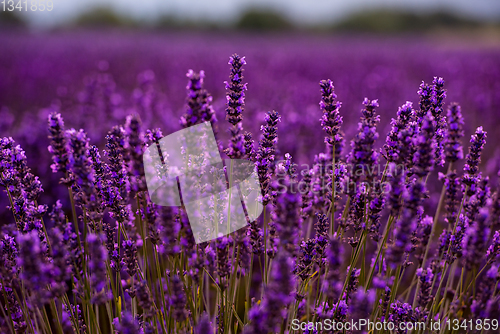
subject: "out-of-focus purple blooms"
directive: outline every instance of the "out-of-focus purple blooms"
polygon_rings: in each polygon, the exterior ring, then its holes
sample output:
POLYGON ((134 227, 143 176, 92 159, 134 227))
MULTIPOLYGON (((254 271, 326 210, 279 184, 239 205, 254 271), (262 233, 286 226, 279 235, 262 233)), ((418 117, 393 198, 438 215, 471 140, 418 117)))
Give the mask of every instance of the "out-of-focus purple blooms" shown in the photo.
POLYGON ((245 58, 235 54, 230 57, 229 64, 232 66, 229 81, 225 81, 227 93, 226 94, 227 101, 226 118, 231 125, 229 131, 231 134, 231 138, 228 149, 225 151, 229 158, 234 159, 240 159, 245 156, 245 140, 242 127, 243 111, 245 103, 245 90, 247 90, 247 84, 242 82, 243 80, 243 65, 246 64, 245 58))
POLYGON ((155 246, 159 244, 160 238, 159 230, 160 218, 156 205, 152 203, 147 194, 138 194, 138 198, 145 204, 141 207, 140 212, 142 216, 144 224, 147 224, 147 239, 155 246))
MULTIPOLYGON (((350 318, 355 321, 359 321, 361 319, 369 319, 375 299, 375 291, 371 290, 365 292, 364 289, 359 289, 353 296, 350 305, 349 303, 349 308, 350 318)), ((363 333, 363 330, 361 328, 357 330, 354 328, 353 333, 363 333)))
POLYGON ((19 246, 19 251, 17 260, 17 264, 22 270, 20 277, 24 282, 26 289, 31 292, 33 304, 42 305, 47 301, 48 296, 47 286, 54 282, 51 276, 52 267, 47 261, 45 256, 46 250, 41 242, 37 231, 32 231, 25 234, 19 234, 17 237, 17 242, 19 246))
POLYGON ((500 274, 499 269, 497 265, 492 265, 489 269, 484 276, 485 276, 477 286, 471 306, 471 311, 474 318, 484 318, 488 316, 488 306, 487 308, 488 301, 495 298, 495 294, 498 288, 498 283, 500 278, 500 274))
POLYGON ((251 247, 249 239, 244 231, 239 231, 235 237, 235 241, 238 248, 237 250, 239 257, 238 264, 240 269, 241 269, 240 273, 244 274, 248 272, 251 268, 250 269, 251 259, 251 247))
POLYGON ((230 274, 231 268, 229 251, 231 246, 232 240, 227 237, 222 237, 217 240, 217 271, 219 278, 219 285, 223 291, 228 286, 227 278, 230 274))
POLYGON ((53 165, 52 163, 51 168, 54 173, 58 172, 67 173, 68 158, 67 143, 67 139, 65 135, 64 122, 59 112, 54 111, 49 115, 48 119, 48 123, 50 135, 51 142, 48 148, 49 151, 52 155, 53 165))
POLYGON ((384 207, 385 201, 381 193, 374 196, 369 205, 369 213, 368 217, 369 223, 369 235, 375 242, 379 241, 381 237, 380 232, 380 228, 381 224, 380 221, 381 217, 381 213, 384 207))
POLYGON ((393 162, 397 164, 403 163, 406 161, 406 157, 401 154, 405 151, 403 146, 405 145, 404 142, 405 138, 401 138, 402 136, 402 131, 408 128, 410 122, 414 116, 413 106, 412 102, 408 101, 399 108, 397 114, 397 118, 390 121, 392 126, 391 130, 387 136, 386 141, 384 145, 385 157, 389 162, 393 162))
POLYGON ((404 183, 405 177, 404 170, 398 171, 395 163, 390 163, 388 168, 391 172, 389 176, 389 180, 390 190, 387 196, 387 206, 390 211, 391 217, 398 217, 400 211, 402 206, 401 202, 401 197, 405 190, 404 183))
POLYGON ((214 332, 210 319, 207 313, 203 313, 205 314, 202 314, 194 331, 194 334, 213 334, 214 332))
POLYGON ((327 251, 328 271, 325 278, 325 284, 323 288, 326 292, 326 295, 333 300, 338 299, 342 288, 342 283, 340 277, 340 269, 343 263, 343 247, 339 238, 335 233, 330 239, 327 251))
POLYGON ((495 231, 492 241, 488 249, 486 254, 487 260, 492 262, 494 261, 498 262, 499 258, 498 257, 500 253, 500 231, 495 231))
POLYGON ((409 190, 404 197, 404 206, 401 216, 396 220, 394 242, 388 249, 386 255, 388 262, 393 269, 402 263, 406 253, 408 253, 411 249, 411 236, 417 225, 420 207, 424 193, 424 185, 422 180, 415 180, 410 186, 409 190))
POLYGON ((295 281, 292 272, 292 260, 288 255, 281 253, 278 256, 273 263, 270 282, 265 290, 264 296, 260 305, 256 304, 251 308, 249 316, 252 321, 245 329, 244 333, 273 333, 278 332, 282 321, 286 316, 286 307, 292 302, 294 298, 292 294, 295 287, 295 281))
POLYGON ((445 154, 447 162, 454 162, 463 159, 463 149, 462 145, 461 140, 464 135, 463 127, 464 123, 461 111, 461 107, 456 103, 452 103, 449 107, 447 112, 448 120, 448 128, 446 133, 445 142, 445 154))
POLYGON ((113 323, 115 328, 117 332, 117 334, 143 334, 143 332, 140 326, 139 322, 131 313, 127 311, 123 311, 121 317, 121 321, 117 318, 114 319, 113 323))
POLYGON ((256 164, 263 197, 263 205, 265 206, 273 200, 274 196, 270 187, 271 177, 274 172, 274 167, 275 151, 278 138, 277 131, 277 126, 281 118, 277 111, 271 111, 266 114, 265 120, 266 124, 261 127, 262 135, 256 158, 256 164))
POLYGON ((435 157, 436 143, 434 139, 435 131, 435 119, 429 111, 422 119, 421 131, 414 140, 414 144, 416 148, 416 152, 413 158, 413 173, 420 177, 425 177, 433 168, 435 161, 435 157))
POLYGON ((107 253, 101 242, 101 235, 93 234, 88 234, 86 240, 89 253, 88 267, 90 271, 91 279, 91 285, 96 292, 92 299, 92 303, 100 304, 105 303, 110 297, 106 288, 108 279, 106 273, 106 269, 107 253))
POLYGON ((173 208, 169 207, 160 207, 160 222, 161 226, 160 231, 160 237, 162 241, 160 248, 160 252, 169 255, 177 254, 180 250, 180 245, 179 247, 177 237, 180 230, 180 225, 178 215, 174 213, 173 208))
POLYGON ((315 212, 321 212, 326 213, 330 204, 332 197, 329 191, 328 187, 329 175, 331 172, 331 163, 330 159, 328 155, 324 153, 320 153, 314 157, 314 165, 312 169, 312 181, 310 185, 310 189, 308 197, 312 198, 312 206, 315 212))
POLYGON ((478 180, 477 176, 479 171, 478 167, 481 160, 481 154, 483 149, 486 142, 486 133, 481 126, 476 129, 475 134, 471 136, 469 152, 466 158, 466 163, 464 167, 463 183, 473 188, 476 186, 478 180))
POLYGON ((477 267, 480 264, 486 253, 487 247, 487 242, 489 234, 488 220, 489 214, 487 209, 483 208, 479 212, 478 216, 474 223, 469 226, 463 239, 462 248, 463 246, 466 269, 470 271, 473 267, 477 267))
POLYGON ((298 185, 298 188, 302 196, 302 200, 301 215, 303 220, 305 221, 311 216, 313 212, 312 208, 313 194, 311 191, 313 171, 312 169, 306 169, 301 172, 302 178, 298 185))
POLYGON ((411 235, 416 226, 417 217, 413 216, 410 210, 404 210, 400 218, 396 220, 394 242, 391 246, 390 244, 386 254, 386 258, 391 267, 391 268, 395 269, 398 265, 402 265, 406 253, 410 252, 411 240, 411 235))
MULTIPOLYGON (((335 160, 339 161, 343 142, 343 134, 340 129, 343 122, 343 120, 339 112, 342 103, 336 100, 337 96, 334 92, 334 87, 332 81, 328 79, 320 81, 321 100, 320 107, 323 113, 321 120, 320 118, 322 128, 326 133, 325 140, 328 150, 328 156, 333 152, 331 148, 335 147, 335 160)), ((333 163, 332 159, 329 160, 333 163)))
POLYGON ((71 320, 71 316, 69 312, 67 311, 66 307, 63 307, 61 314, 61 316, 60 321, 63 334, 73 334, 75 333, 71 320))
POLYGON ((370 100, 366 97, 363 102, 365 108, 361 110, 362 115, 358 124, 358 133, 351 143, 352 150, 347 161, 351 164, 353 170, 350 177, 354 183, 357 183, 362 175, 365 175, 369 183, 374 176, 370 171, 372 170, 372 166, 376 165, 378 158, 378 153, 374 149, 374 144, 379 135, 375 129, 380 121, 380 116, 375 114, 375 109, 379 107, 378 100, 370 100))
POLYGON ((125 131, 126 138, 124 147, 126 151, 125 162, 126 160, 128 172, 131 190, 135 192, 143 191, 147 190, 144 171, 143 154, 145 147, 145 140, 142 128, 142 123, 138 115, 129 115, 126 120, 125 131))
POLYGON ((65 243, 63 234, 59 228, 53 228, 49 233, 52 256, 52 267, 53 271, 51 275, 53 279, 53 282, 50 291, 53 297, 62 297, 68 288, 66 281, 70 280, 72 272, 72 267, 70 255, 65 243))
POLYGON ((417 302, 420 307, 425 308, 427 304, 431 301, 433 296, 431 295, 432 285, 434 275, 429 267, 425 269, 422 268, 418 268, 416 274, 419 279, 420 283, 420 288, 419 293, 417 297, 417 302))
POLYGON ((136 292, 136 296, 138 304, 143 310, 143 317, 146 318, 153 316, 154 312, 154 303, 148 286, 146 280, 142 280, 138 282, 134 288, 136 292))
POLYGON ((186 319, 188 315, 188 311, 186 309, 187 302, 186 295, 184 289, 184 285, 181 279, 178 275, 172 275, 170 282, 171 283, 170 288, 172 292, 170 298, 170 308, 171 306, 170 315, 178 322, 182 322, 186 319))
POLYGON ((275 211, 276 215, 276 224, 279 237, 279 243, 282 248, 292 256, 296 255, 299 236, 302 224, 302 219, 299 212, 299 208, 301 207, 301 195, 296 193, 291 188, 291 181, 289 177, 287 177, 282 181, 282 185, 286 191, 282 193, 280 193, 276 200, 276 207, 275 211))

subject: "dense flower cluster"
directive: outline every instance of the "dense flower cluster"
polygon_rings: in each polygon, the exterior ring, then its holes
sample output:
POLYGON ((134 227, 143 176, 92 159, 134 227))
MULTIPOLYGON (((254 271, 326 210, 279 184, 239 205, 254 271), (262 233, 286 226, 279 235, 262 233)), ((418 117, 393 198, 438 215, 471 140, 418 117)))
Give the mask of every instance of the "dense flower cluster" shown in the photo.
MULTIPOLYGON (((177 208, 156 206, 147 192, 143 154, 147 146, 160 146, 162 135, 171 129, 169 118, 167 129, 145 129, 147 119, 163 106, 151 72, 142 73, 127 110, 133 114, 125 116, 118 110, 119 100, 112 77, 102 73, 87 82, 85 94, 81 94, 79 110, 87 114, 112 109, 120 116, 102 139, 94 138, 97 129, 66 130, 63 115, 69 115, 63 106, 53 105, 47 112, 49 140, 48 156, 52 158, 52 170, 62 180, 42 199, 43 186, 29 166, 35 164, 13 137, 0 138, 0 181, 9 205, 0 236, 1 333, 176 333, 290 333, 293 319, 348 321, 358 319, 393 322, 396 326, 404 322, 475 318, 499 319, 500 205, 498 179, 488 177, 480 165, 487 134, 480 126, 472 136, 463 172, 452 167, 463 159, 462 139, 465 125, 458 103, 445 105, 444 79, 438 77, 418 89, 418 110, 409 100, 399 108, 385 140, 379 140, 378 100, 366 100, 349 152, 342 152, 345 122, 331 80, 320 81, 320 109, 315 119, 317 130, 324 130, 325 141, 314 155, 314 165, 297 172, 301 166, 295 161, 295 147, 277 146, 283 132, 290 131, 286 107, 265 113, 259 141, 257 134, 243 131, 247 87, 242 74, 245 58, 234 54, 230 59, 231 71, 226 87, 226 112, 231 140, 221 151, 231 158, 252 160, 261 185, 263 214, 242 229, 197 245, 184 205, 177 208), (432 171, 446 166, 449 170, 436 178, 432 171), (370 183, 378 184, 386 193, 372 190, 370 183), (440 197, 433 182, 442 186, 440 197), (379 163, 387 167, 374 172, 379 163), (285 126, 277 127, 283 116, 285 126)), ((179 124, 183 128, 209 121, 215 129, 222 128, 214 113, 218 107, 203 86, 206 73, 189 71, 185 112, 179 124)), ((217 220, 237 214, 223 204, 223 195, 211 197, 210 207, 218 210, 217 220)), ((161 170, 170 168, 167 154, 161 156, 156 167, 161 170)), ((199 157, 189 157, 185 163, 197 165, 199 157)), ((219 147, 223 145, 215 130, 219 147)))

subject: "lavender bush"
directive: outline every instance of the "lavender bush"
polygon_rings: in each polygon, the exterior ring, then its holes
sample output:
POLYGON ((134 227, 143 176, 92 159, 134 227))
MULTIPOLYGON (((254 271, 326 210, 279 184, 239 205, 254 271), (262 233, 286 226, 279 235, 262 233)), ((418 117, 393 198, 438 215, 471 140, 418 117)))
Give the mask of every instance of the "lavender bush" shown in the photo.
MULTIPOLYGON (((45 116, 44 126, 30 122, 27 117, 0 141, 0 177, 8 209, 4 211, 0 239, 1 333, 322 333, 327 320, 345 323, 362 319, 395 325, 392 331, 375 329, 370 333, 497 333, 500 314, 500 186, 494 174, 482 165, 490 136, 481 126, 470 132, 460 106, 463 83, 432 76, 420 78, 426 81, 408 88, 408 95, 396 97, 401 106, 390 111, 383 99, 356 98, 341 87, 352 82, 336 78, 316 78, 316 108, 307 107, 308 115, 297 115, 292 100, 282 99, 285 87, 277 87, 271 100, 276 108, 261 115, 252 101, 252 86, 246 83, 252 72, 251 58, 233 54, 226 66, 227 79, 214 94, 227 94, 225 107, 213 98, 207 84, 211 72, 189 70, 180 88, 159 89, 152 71, 142 72, 130 97, 125 99, 108 70, 109 62, 99 62, 99 71, 85 79, 85 87, 72 106, 58 99, 40 113, 45 116), (207 121, 212 122, 221 151, 232 157, 254 161, 261 182, 264 210, 260 218, 239 231, 206 243, 196 244, 184 208, 156 206, 148 196, 142 156, 147 146, 156 145, 165 133, 207 121), (170 112, 167 96, 188 84, 182 116, 170 112), (315 133, 302 144, 288 132, 304 133, 315 133), (426 329, 401 329, 400 324, 420 322, 426 329), (39 136, 50 138, 48 148, 38 145, 39 136), (215 116, 225 109, 226 118, 215 116), (350 114, 355 108, 358 121, 350 114), (53 175, 41 175, 50 169, 53 175)), ((2 129, 13 126, 12 111, 2 109, 2 129)), ((369 328, 332 329, 333 333, 369 333, 369 328)), ((484 94, 479 107, 491 114, 496 101, 487 102, 484 94)), ((59 96, 69 94, 66 88, 58 87, 59 96)), ((389 80, 373 77, 377 85, 389 80)), ((499 169, 494 158, 489 169, 499 169)))

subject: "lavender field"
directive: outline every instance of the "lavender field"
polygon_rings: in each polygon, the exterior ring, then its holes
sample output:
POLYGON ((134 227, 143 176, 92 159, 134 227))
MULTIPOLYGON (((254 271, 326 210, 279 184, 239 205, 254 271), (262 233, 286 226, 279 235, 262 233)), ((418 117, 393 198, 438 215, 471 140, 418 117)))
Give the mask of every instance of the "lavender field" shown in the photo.
POLYGON ((0 184, 4 190, 0 198, 1 237, 0 242, 0 333, 498 333, 500 314, 500 151, 496 144, 500 139, 500 46, 419 36, 351 36, 221 33, 163 33, 77 31, 46 34, 0 33, 0 184), (184 207, 163 207, 153 203, 147 191, 143 160, 145 149, 166 135, 202 122, 211 122, 223 156, 254 161, 262 190, 263 215, 242 230, 196 245, 184 207), (328 328, 328 323, 347 324, 361 320, 395 327, 328 328))

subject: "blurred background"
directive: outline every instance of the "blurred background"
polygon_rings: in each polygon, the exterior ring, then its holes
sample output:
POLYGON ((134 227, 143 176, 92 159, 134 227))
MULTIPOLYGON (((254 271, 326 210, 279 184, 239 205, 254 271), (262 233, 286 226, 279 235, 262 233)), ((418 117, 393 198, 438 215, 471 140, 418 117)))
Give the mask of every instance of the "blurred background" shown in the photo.
POLYGON ((219 124, 220 137, 226 144, 228 124, 225 120, 225 82, 229 75, 228 59, 234 52, 246 57, 245 80, 248 84, 243 124, 258 142, 265 111, 275 109, 282 115, 279 131, 279 154, 291 153, 297 162, 312 165, 315 155, 324 150, 324 135, 319 120, 319 80, 330 78, 342 107, 346 143, 343 155, 349 152, 349 142, 355 134, 363 98, 379 99, 381 120, 377 145, 381 147, 390 128, 390 121, 404 101, 412 101, 418 108, 418 88, 422 81, 430 83, 435 75, 445 78, 447 93, 446 106, 451 102, 460 102, 466 120, 464 145, 477 126, 483 125, 488 133, 483 169, 493 176, 499 168, 500 153, 495 144, 500 138, 497 132, 500 122, 500 0, 352 0, 348 1, 326 0, 305 1, 293 0, 168 0, 52 0, 53 11, 3 11, 0 3, 0 135, 14 137, 27 152, 28 162, 44 183, 47 200, 57 187, 58 177, 51 174, 48 147, 47 116, 50 111, 60 110, 68 128, 84 128, 93 143, 103 150, 107 131, 114 125, 123 124, 127 114, 139 113, 145 128, 160 127, 165 135, 179 129, 179 119, 185 112, 187 70, 206 71, 204 86, 212 96, 219 124))
POLYGON ((188 1, 178 0, 143 0, 139 2, 132 0, 52 0, 53 7, 51 11, 6 11, 2 12, 2 20, 12 24, 26 25, 33 29, 66 29, 78 26, 113 26, 158 29, 224 29, 283 30, 297 29, 302 30, 392 32, 412 31, 428 31, 434 29, 468 29, 488 26, 497 27, 500 16, 500 2, 495 0, 479 0, 475 1, 461 0, 355 0, 348 1, 330 0, 303 1, 299 0, 215 0, 211 1, 197 0, 188 1))

